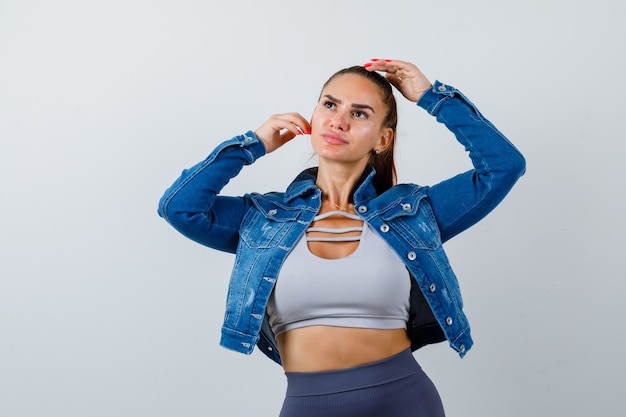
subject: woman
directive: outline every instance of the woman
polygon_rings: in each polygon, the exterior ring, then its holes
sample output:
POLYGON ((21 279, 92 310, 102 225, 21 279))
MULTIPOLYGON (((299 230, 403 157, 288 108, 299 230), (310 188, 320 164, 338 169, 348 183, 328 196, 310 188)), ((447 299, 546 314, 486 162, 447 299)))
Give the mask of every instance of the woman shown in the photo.
POLYGON ((480 220, 500 202, 525 170, 524 157, 457 89, 437 82, 433 86, 415 65, 405 61, 375 59, 362 66, 351 67, 334 74, 324 86, 310 122, 297 113, 274 115, 255 130, 223 142, 204 161, 185 171, 160 200, 159 214, 186 236, 209 247, 236 254, 228 295, 221 345, 247 354, 256 346, 285 369, 288 386, 281 417, 334 416, 444 416, 443 407, 434 386, 413 358, 412 351, 427 344, 445 340, 463 357, 473 344, 458 285, 441 244, 480 220), (415 102, 447 126, 469 152, 474 169, 429 187, 396 183, 393 153, 396 135, 397 113, 392 86, 411 102, 415 102), (284 192, 228 197, 218 193, 245 166, 305 133, 310 134, 312 146, 319 157, 319 166, 303 171, 284 192))

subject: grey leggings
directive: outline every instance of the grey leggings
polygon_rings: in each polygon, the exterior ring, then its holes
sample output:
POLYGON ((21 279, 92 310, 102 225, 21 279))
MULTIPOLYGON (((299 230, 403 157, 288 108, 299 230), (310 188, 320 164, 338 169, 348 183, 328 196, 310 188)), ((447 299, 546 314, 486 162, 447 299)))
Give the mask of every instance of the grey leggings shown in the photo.
POLYGON ((445 417, 443 405, 434 385, 415 360, 409 349, 384 360, 344 370, 304 373, 287 372, 287 391, 280 417, 445 417))

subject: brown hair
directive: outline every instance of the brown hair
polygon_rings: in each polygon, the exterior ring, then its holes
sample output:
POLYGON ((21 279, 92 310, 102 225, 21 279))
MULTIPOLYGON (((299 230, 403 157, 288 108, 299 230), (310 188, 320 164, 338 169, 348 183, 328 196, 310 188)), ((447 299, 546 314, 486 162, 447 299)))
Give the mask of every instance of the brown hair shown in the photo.
POLYGON ((387 107, 387 112, 382 122, 383 126, 392 129, 393 135, 389 146, 378 154, 372 151, 368 163, 377 171, 373 179, 373 184, 378 193, 380 194, 392 187, 397 181, 396 169, 394 159, 394 151, 396 135, 397 117, 397 107, 395 98, 392 87, 385 77, 376 72, 367 70, 361 66, 352 66, 338 71, 329 78, 322 87, 322 91, 326 88, 331 81, 340 76, 348 74, 353 74, 361 76, 369 80, 378 87, 383 104, 387 107))

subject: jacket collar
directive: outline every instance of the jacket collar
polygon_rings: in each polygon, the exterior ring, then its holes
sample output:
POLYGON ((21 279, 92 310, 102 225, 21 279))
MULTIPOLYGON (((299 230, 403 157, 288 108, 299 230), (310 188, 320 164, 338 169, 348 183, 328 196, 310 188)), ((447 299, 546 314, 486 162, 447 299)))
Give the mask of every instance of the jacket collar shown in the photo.
MULTIPOLYGON (((317 177, 318 167, 313 167, 304 170, 296 177, 288 187, 285 193, 285 200, 290 201, 303 196, 309 193, 319 193, 319 189, 315 183, 317 177)), ((372 182, 374 176, 376 172, 374 168, 368 165, 363 173, 359 184, 353 196, 355 204, 374 198, 377 194, 372 182)))

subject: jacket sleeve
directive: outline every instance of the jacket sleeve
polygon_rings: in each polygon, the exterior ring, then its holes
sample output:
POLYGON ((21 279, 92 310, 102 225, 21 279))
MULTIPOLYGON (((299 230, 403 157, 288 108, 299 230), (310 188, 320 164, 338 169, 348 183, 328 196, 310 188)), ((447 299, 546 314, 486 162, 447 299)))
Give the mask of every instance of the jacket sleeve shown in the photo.
POLYGON ((431 90, 427 91, 417 104, 426 110, 449 129, 468 152, 474 168, 428 188, 428 193, 441 233, 442 241, 446 241, 479 221, 498 205, 525 171, 525 159, 503 134, 496 129, 459 90, 436 81, 431 90))
POLYGON ((264 144, 250 131, 243 135, 237 136, 220 144, 205 160, 182 172, 181 176, 166 190, 159 203, 158 214, 183 235, 201 244, 223 251, 234 253, 237 247, 239 235, 239 227, 246 209, 247 201, 242 197, 219 196, 220 192, 227 183, 240 172, 244 165, 248 165, 265 154, 264 144))

